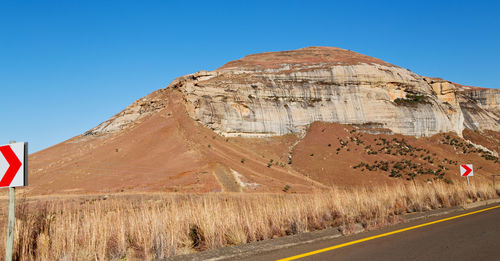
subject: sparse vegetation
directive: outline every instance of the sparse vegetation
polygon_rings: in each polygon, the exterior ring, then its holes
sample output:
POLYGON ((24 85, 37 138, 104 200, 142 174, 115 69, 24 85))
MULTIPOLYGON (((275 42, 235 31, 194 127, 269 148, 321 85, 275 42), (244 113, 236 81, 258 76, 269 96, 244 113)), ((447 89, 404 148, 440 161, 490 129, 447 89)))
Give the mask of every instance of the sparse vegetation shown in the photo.
POLYGON ((396 98, 393 102, 400 106, 415 106, 419 104, 425 104, 429 103, 426 96, 421 94, 407 94, 405 98, 396 98))
MULTIPOLYGON (((362 222, 370 229, 401 221, 400 214, 459 205, 468 202, 492 198, 497 195, 494 188, 486 183, 473 183, 469 191, 464 183, 447 185, 445 182, 437 182, 375 187, 345 190, 337 189, 309 194, 197 194, 134 195, 112 196, 106 200, 102 198, 86 199, 70 198, 55 200, 41 200, 18 203, 15 237, 15 260, 125 260, 135 259, 146 260, 159 259, 175 255, 262 240, 335 226, 362 222)), ((0 225, 0 248, 3 254, 5 239, 5 218, 0 225)), ((4 218, 7 210, 2 209, 4 218)))
MULTIPOLYGON (((409 143, 403 138, 400 139, 395 137, 391 139, 387 139, 382 137, 378 137, 374 139, 375 145, 365 145, 363 151, 368 155, 375 155, 381 153, 393 156, 403 156, 404 159, 380 161, 377 160, 372 164, 365 162, 361 162, 357 165, 353 166, 353 169, 361 168, 361 172, 365 170, 372 171, 379 171, 388 172, 390 177, 399 178, 405 178, 408 180, 413 180, 419 175, 434 175, 433 180, 443 180, 446 174, 444 171, 450 169, 440 164, 436 168, 433 164, 436 159, 432 157, 437 157, 437 153, 432 153, 427 149, 415 147, 409 143), (424 152, 421 154, 417 154, 417 152, 424 152)), ((446 159, 445 159, 444 163, 449 164, 455 163, 446 159)))
MULTIPOLYGON (((486 160, 493 161, 496 163, 500 163, 499 158, 491 153, 490 151, 478 148, 477 148, 471 144, 464 141, 463 142, 457 138, 453 137, 449 135, 445 135, 441 141, 442 145, 443 144, 449 145, 453 147, 455 151, 459 151, 463 154, 477 154, 486 160)), ((445 161, 447 160, 446 158, 445 161)))

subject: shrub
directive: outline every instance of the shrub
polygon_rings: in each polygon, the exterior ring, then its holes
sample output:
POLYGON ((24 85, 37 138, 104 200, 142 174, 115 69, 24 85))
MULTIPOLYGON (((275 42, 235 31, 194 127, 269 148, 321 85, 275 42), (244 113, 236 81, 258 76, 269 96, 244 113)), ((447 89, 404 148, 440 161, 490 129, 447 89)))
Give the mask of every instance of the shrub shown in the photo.
POLYGON ((407 94, 405 98, 396 98, 394 101, 395 104, 399 106, 415 106, 419 104, 426 104, 430 103, 427 99, 427 97, 423 95, 419 94, 407 94))

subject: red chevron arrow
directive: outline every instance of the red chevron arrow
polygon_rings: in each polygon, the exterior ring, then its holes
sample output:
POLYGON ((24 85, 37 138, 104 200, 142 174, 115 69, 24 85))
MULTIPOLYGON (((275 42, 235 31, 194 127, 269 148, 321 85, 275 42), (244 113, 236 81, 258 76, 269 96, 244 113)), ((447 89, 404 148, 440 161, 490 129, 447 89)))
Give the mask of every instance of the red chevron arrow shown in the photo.
POLYGON ((473 170, 466 165, 461 165, 462 168, 466 170, 465 171, 462 176, 465 177, 469 175, 472 171, 473 170))
POLYGON ((0 181, 0 187, 6 187, 10 185, 15 176, 22 165, 22 164, 16 155, 13 151, 10 146, 0 146, 0 151, 3 155, 9 165, 8 169, 7 170, 3 176, 0 181))

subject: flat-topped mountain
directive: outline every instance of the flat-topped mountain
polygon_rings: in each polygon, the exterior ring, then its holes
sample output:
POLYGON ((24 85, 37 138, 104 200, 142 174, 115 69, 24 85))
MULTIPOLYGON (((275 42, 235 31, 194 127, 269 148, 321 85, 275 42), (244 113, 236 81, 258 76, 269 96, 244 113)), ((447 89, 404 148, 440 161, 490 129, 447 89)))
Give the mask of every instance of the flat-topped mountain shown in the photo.
POLYGON ((394 182, 399 177, 415 179, 419 170, 428 173, 442 169, 436 177, 449 180, 446 175, 439 176, 448 167, 432 162, 419 151, 432 151, 436 160, 470 158, 470 153, 478 156, 478 161, 484 162, 484 170, 495 170, 500 123, 499 90, 465 86, 437 78, 425 77, 378 59, 347 50, 330 47, 309 47, 291 51, 254 54, 228 63, 214 71, 203 71, 177 78, 167 87, 138 100, 124 110, 98 126, 81 135, 31 156, 33 193, 41 193, 138 190, 187 191, 207 192, 212 191, 281 191, 286 184, 298 192, 327 188, 332 185, 358 185, 382 182, 394 182), (421 164, 413 170, 400 170, 401 176, 392 173, 390 167, 409 155, 421 164), (355 175, 361 168, 353 168, 357 164, 376 164, 382 161, 389 162, 386 167, 373 167, 379 174, 362 178, 355 175), (389 140, 407 148, 406 154, 393 152, 399 149, 377 139, 389 140), (467 147, 466 152, 457 155, 458 144, 467 147))
MULTIPOLYGON (((166 88, 178 89, 182 92, 190 117, 224 136, 247 136, 257 137, 281 135, 300 132, 306 129, 309 124, 315 121, 333 122, 345 124, 372 124, 389 129, 395 133, 417 136, 429 136, 439 133, 451 131, 461 134, 464 128, 483 130, 498 130, 499 124, 497 98, 500 92, 496 90, 476 88, 456 84, 437 78, 423 77, 412 72, 371 57, 338 48, 322 47, 311 47, 293 51, 275 52, 250 55, 239 60, 230 62, 213 72, 200 72, 178 78, 166 88)), ((105 123, 94 131, 116 131, 113 126, 120 126, 119 122, 127 121, 129 114, 125 112, 122 116, 105 123)), ((163 109, 162 99, 149 101, 152 105, 145 105, 137 112, 163 109)), ((127 109, 138 108, 136 103, 127 109)))

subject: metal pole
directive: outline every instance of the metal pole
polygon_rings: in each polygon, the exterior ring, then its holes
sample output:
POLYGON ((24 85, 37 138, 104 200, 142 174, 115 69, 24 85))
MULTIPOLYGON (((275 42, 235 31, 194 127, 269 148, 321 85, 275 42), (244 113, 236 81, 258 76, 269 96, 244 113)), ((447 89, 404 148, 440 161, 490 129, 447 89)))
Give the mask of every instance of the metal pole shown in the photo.
POLYGON ((8 217, 7 239, 6 246, 6 253, 5 260, 7 261, 11 261, 12 259, 13 251, 14 237, 15 215, 15 188, 10 186, 9 191, 9 201, 8 212, 9 210, 8 217))
POLYGON ((470 185, 469 176, 466 177, 467 179, 468 188, 470 189, 470 185))
MULTIPOLYGON (((7 234, 6 243, 5 260, 8 261, 12 261, 13 250, 14 238, 15 213, 15 188, 13 187, 9 187, 9 192, 8 221, 7 234)), ((10 144, 15 143, 15 141, 11 141, 10 144)))

